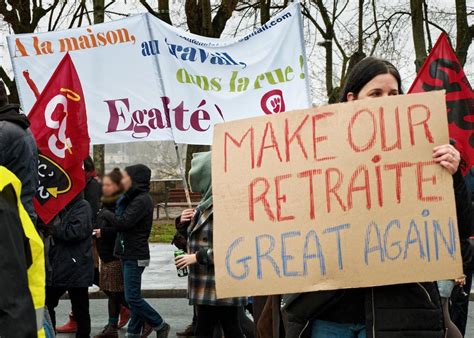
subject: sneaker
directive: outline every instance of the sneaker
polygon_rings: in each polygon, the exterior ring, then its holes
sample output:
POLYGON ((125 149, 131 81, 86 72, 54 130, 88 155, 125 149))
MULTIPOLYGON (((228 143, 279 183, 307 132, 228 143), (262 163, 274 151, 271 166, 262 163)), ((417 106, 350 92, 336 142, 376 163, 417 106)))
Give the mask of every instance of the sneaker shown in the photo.
POLYGON ((170 325, 166 323, 164 323, 161 328, 157 331, 156 332, 156 337, 159 338, 168 338, 168 337, 170 330, 170 325))
POLYGON ((69 317, 69 321, 63 325, 59 327, 56 327, 57 334, 58 333, 76 333, 77 329, 77 322, 76 322, 72 313, 70 313, 69 317))
POLYGON ((120 312, 120 319, 118 325, 118 329, 120 329, 127 325, 128 322, 130 318, 131 314, 130 315, 130 310, 123 306, 122 305, 120 312))
POLYGON ((118 338, 118 334, 117 325, 111 324, 107 324, 109 325, 106 325, 102 331, 102 332, 95 336, 93 337, 96 338, 118 338))
POLYGON ((194 336, 194 327, 191 323, 190 325, 188 325, 184 331, 176 333, 177 336, 184 337, 190 337, 194 336))
POLYGON ((145 338, 149 336, 153 331, 153 327, 149 324, 145 322, 145 324, 144 324, 140 338, 145 338))

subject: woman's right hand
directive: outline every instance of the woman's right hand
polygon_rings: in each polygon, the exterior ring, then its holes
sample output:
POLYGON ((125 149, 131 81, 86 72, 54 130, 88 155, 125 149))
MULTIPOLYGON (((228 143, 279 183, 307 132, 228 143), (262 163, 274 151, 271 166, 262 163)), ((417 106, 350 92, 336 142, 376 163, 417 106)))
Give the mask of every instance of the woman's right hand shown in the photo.
POLYGON ((194 216, 195 212, 195 209, 185 209, 182 213, 180 219, 180 223, 183 223, 190 222, 194 216))

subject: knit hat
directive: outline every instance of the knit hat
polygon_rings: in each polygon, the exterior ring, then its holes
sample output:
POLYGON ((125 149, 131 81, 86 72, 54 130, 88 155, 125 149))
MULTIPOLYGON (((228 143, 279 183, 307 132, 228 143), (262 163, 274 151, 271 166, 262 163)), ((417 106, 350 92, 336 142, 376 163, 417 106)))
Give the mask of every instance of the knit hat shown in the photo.
POLYGON ((149 189, 150 182, 151 178, 151 169, 146 166, 142 164, 137 164, 135 165, 129 166, 125 168, 125 170, 130 177, 132 181, 132 186, 136 188, 144 188, 149 189))

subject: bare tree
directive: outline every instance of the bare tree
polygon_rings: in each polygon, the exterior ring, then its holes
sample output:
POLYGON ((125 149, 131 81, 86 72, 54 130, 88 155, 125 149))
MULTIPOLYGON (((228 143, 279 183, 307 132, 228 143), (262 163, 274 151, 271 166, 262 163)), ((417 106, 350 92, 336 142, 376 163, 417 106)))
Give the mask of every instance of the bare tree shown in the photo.
POLYGON ((457 30, 456 43, 456 53, 458 58, 463 66, 466 62, 468 50, 474 38, 474 24, 469 26, 468 23, 468 16, 466 4, 466 0, 456 0, 456 26, 457 30))
POLYGON ((422 0, 410 0, 411 17, 412 27, 412 32, 414 44, 415 52, 415 60, 416 70, 418 71, 421 67, 427 55, 427 51, 425 42, 424 21, 424 9, 423 11, 424 1, 422 0))
MULTIPOLYGON (((48 6, 42 7, 42 1, 40 1, 38 5, 37 1, 30 2, 29 0, 12 1, 0 0, 0 14, 5 22, 9 24, 13 32, 17 34, 22 33, 31 33, 36 29, 40 20, 57 7, 59 0, 54 0, 54 2, 48 6)), ((0 65, 0 77, 8 88, 10 93, 9 98, 10 102, 17 103, 19 102, 19 98, 14 79, 10 79, 6 71, 0 65)))
POLYGON ((140 0, 140 3, 146 8, 148 12, 165 22, 171 25, 172 25, 172 22, 170 16, 169 0, 158 0, 158 11, 155 11, 147 1, 148 0, 140 0))

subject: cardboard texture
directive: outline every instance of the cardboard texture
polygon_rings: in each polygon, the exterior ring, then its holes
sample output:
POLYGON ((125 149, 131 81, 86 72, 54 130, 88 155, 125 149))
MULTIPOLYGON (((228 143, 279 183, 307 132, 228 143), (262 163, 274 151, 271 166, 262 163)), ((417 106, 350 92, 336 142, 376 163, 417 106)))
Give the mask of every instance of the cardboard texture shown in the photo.
POLYGON ((214 241, 214 255, 218 298, 362 287, 457 278, 463 274, 451 174, 431 160, 434 146, 449 143, 444 91, 376 99, 371 99, 231 122, 216 126, 213 145, 214 241))

